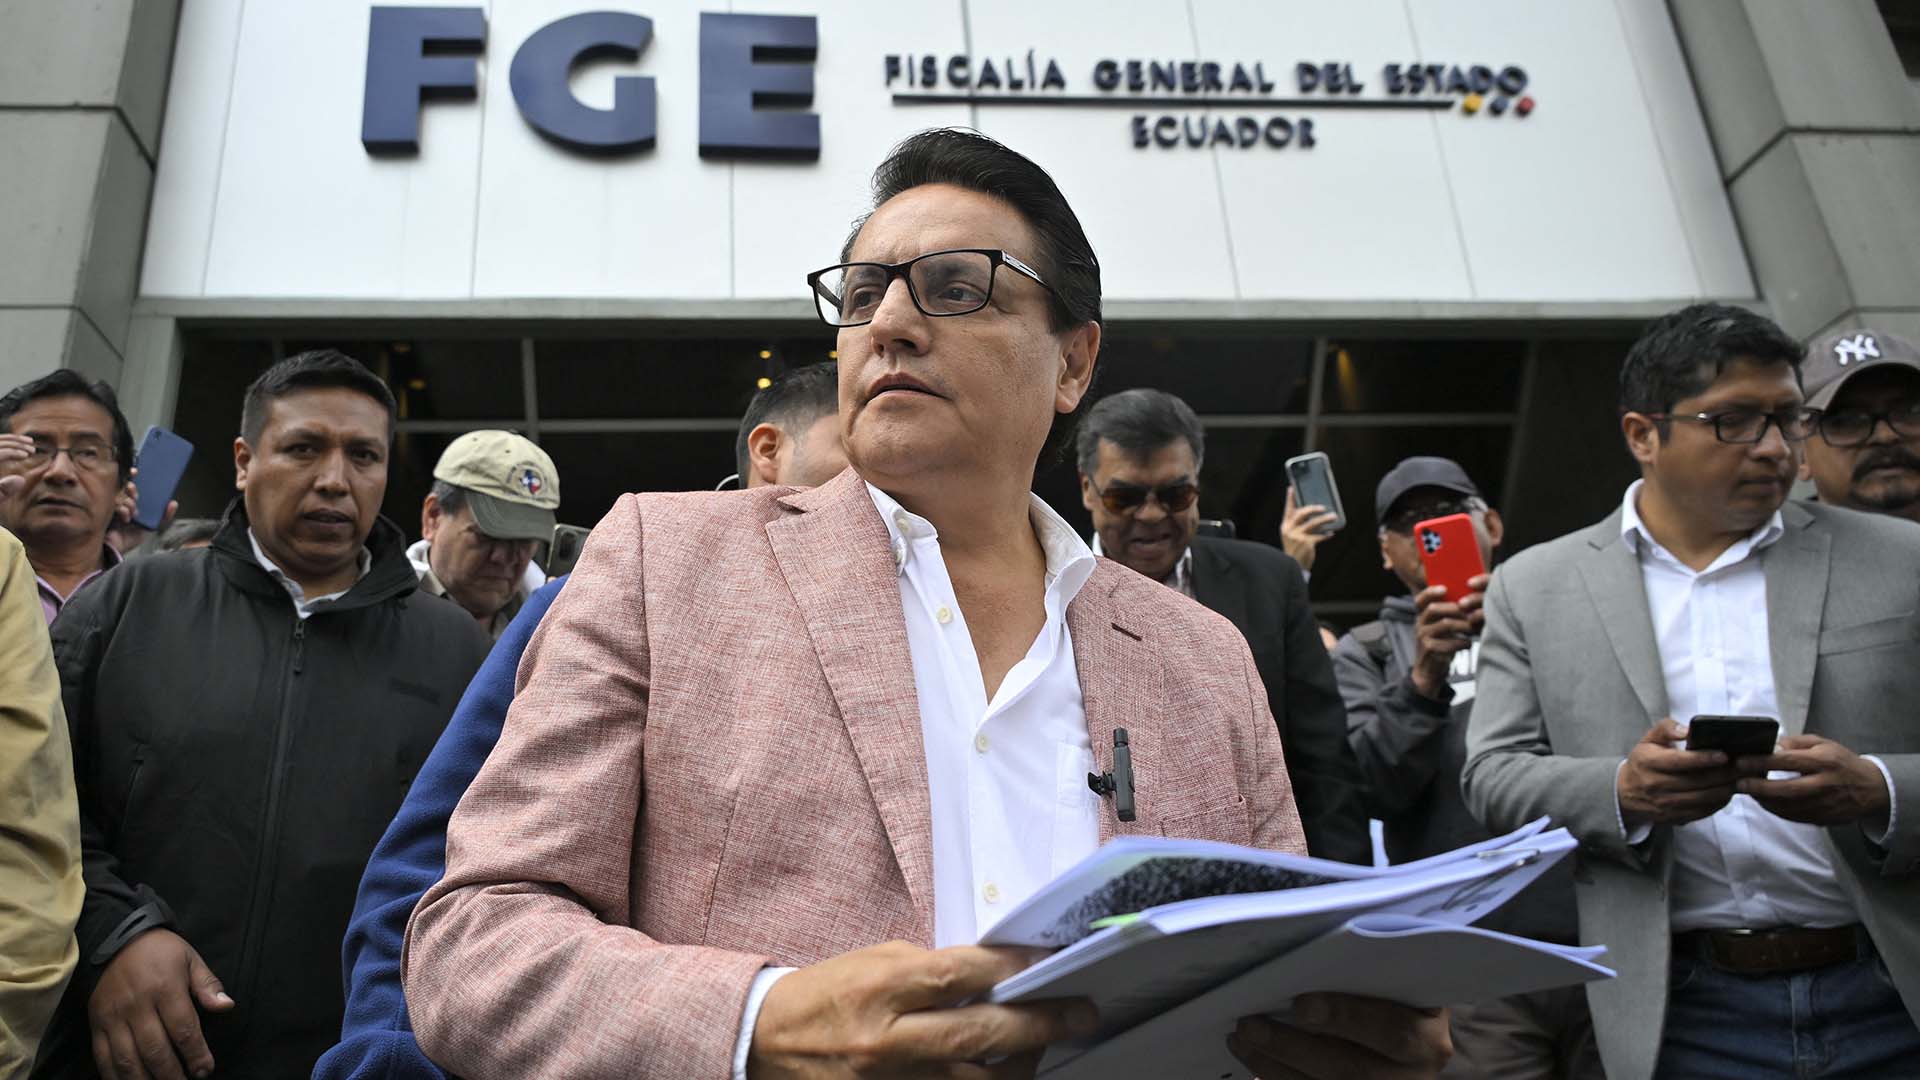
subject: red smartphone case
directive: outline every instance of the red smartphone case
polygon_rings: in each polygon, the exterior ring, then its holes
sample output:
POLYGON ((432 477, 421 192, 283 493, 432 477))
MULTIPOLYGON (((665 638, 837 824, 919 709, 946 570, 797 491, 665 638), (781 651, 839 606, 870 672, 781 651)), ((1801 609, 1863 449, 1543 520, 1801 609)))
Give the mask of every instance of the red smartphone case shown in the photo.
POLYGON ((1426 571, 1428 586, 1443 585, 1447 590, 1444 600, 1457 603, 1469 594, 1468 580, 1485 572, 1472 520, 1469 514, 1456 514, 1418 522, 1414 528, 1414 539, 1426 571))

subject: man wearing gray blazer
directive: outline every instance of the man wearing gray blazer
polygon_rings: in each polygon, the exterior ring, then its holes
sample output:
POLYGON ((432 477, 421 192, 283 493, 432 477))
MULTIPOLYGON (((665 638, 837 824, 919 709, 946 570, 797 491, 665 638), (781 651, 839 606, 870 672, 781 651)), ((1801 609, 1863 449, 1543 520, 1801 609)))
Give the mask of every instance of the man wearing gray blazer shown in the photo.
POLYGON ((1808 429, 1795 343, 1764 317, 1722 305, 1696 305, 1657 320, 1628 354, 1621 377, 1622 430, 1643 474, 1603 523, 1521 553, 1496 572, 1484 601, 1485 632, 1462 784, 1469 809, 1496 832, 1548 814, 1581 840, 1575 886, 1583 942, 1605 944, 1621 977, 1588 988, 1598 1043, 1609 1076, 1910 1076, 1920 1055, 1920 655, 1920 527, 1902 520, 1785 501, 1808 429), (1684 749, 1687 719, 1712 713, 1777 717, 1782 738, 1770 757, 1684 749))

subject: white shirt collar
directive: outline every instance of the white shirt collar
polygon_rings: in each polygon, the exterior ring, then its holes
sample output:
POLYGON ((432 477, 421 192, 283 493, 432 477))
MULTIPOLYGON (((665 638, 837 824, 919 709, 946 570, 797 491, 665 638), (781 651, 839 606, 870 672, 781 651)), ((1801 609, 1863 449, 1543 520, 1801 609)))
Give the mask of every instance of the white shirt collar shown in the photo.
MULTIPOLYGON (((1058 592, 1062 606, 1070 602, 1093 573, 1096 565, 1095 554, 1062 517, 1037 495, 1030 492, 1029 517, 1046 559, 1046 585, 1058 592)), ((903 574, 917 541, 938 540, 937 531, 930 521, 905 509, 895 499, 868 482, 868 492, 888 531, 897 567, 903 574)))
MULTIPOLYGON (((1643 478, 1633 482, 1628 488, 1622 503, 1621 526, 1622 539, 1629 549, 1639 555, 1657 551, 1670 559, 1675 558, 1651 534, 1637 510, 1637 498, 1645 483, 1643 478)), ((1784 521, 1781 512, 1777 509, 1766 522, 1733 546, 1710 566, 1710 570, 1742 560, 1754 552, 1760 551, 1778 541, 1784 535, 1784 521)))
MULTIPOLYGON (((298 618, 305 621, 319 605, 339 599, 351 591, 352 587, 309 599, 305 595, 303 587, 287 575, 270 559, 258 541, 253 530, 249 527, 247 534, 256 561, 270 576, 287 590, 294 603, 298 618)), ((363 546, 358 555, 358 569, 356 583, 367 575, 371 569, 372 559, 370 551, 363 546)))

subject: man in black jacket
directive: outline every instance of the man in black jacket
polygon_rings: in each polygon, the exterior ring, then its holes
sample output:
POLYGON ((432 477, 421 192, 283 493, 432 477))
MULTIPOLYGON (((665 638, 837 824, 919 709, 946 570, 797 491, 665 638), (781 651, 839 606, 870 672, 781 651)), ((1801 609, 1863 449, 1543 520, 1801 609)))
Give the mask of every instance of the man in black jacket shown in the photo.
MULTIPOLYGON (((1466 727, 1473 700, 1478 657, 1479 595, 1447 597, 1443 586, 1429 588, 1413 534, 1416 523, 1461 512, 1472 516, 1484 566, 1490 566, 1504 526, 1459 464, 1439 457, 1412 457, 1396 465, 1377 485, 1376 511, 1383 562, 1409 593, 1385 599, 1379 620, 1355 627, 1334 649, 1333 665, 1348 712, 1349 739, 1366 782, 1368 812, 1382 820, 1385 848, 1392 863, 1409 862, 1490 837, 1467 810, 1460 789, 1466 727)), ((1583 987, 1572 987, 1451 1009, 1455 1055, 1446 1077, 1603 1077, 1583 987)), ((1578 932, 1571 877, 1573 860, 1567 860, 1481 923, 1486 927, 1548 941, 1576 944, 1578 932)))
POLYGON ((1076 443, 1082 498, 1095 523, 1094 551, 1170 586, 1229 619, 1247 640, 1281 735, 1285 760, 1311 855, 1370 865, 1371 844, 1361 798, 1361 780, 1345 735, 1345 715, 1326 652, 1307 602, 1305 579, 1296 561, 1274 547, 1248 541, 1196 536, 1200 468, 1204 453, 1204 429, 1190 407, 1178 397, 1154 389, 1133 389, 1111 395, 1094 405, 1080 425, 1076 443))
POLYGON ((342 1010, 339 949, 363 865, 487 649, 486 636, 456 605, 419 593, 400 529, 381 516, 395 404, 384 382, 339 352, 289 357, 248 389, 235 456, 239 492, 210 548, 131 562, 74 599, 52 628, 75 754, 87 892, 77 931, 81 960, 36 1075, 168 1080, 184 1076, 303 1077, 337 1034, 342 1010))

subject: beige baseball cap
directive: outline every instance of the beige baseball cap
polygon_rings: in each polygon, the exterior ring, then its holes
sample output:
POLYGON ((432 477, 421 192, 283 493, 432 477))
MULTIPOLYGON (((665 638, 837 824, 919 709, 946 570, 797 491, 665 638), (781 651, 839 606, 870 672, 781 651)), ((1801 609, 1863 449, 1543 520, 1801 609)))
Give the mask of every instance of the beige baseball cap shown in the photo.
POLYGON ((467 490, 476 524, 487 536, 504 540, 550 540, 556 521, 555 513, 560 503, 557 472, 549 455, 523 436, 505 430, 482 430, 465 433, 448 445, 434 468, 434 478, 467 490))

